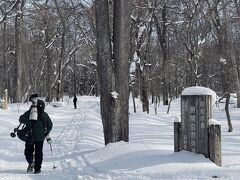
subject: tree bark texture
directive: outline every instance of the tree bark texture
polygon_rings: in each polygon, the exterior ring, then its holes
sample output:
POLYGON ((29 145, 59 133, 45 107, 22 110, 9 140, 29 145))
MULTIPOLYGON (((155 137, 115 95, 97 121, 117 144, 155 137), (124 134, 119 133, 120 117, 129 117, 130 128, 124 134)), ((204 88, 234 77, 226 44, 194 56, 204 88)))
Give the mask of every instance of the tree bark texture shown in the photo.
POLYGON ((231 119, 229 111, 229 107, 230 93, 227 93, 226 98, 225 109, 228 125, 228 132, 232 132, 233 131, 232 122, 231 124, 231 119))
POLYGON ((96 14, 97 54, 97 64, 101 99, 100 97, 101 109, 101 113, 103 125, 104 133, 105 144, 121 141, 129 141, 129 119, 128 115, 129 111, 129 72, 130 40, 130 19, 129 2, 122 0, 116 1, 114 2, 113 25, 113 54, 114 64, 112 58, 111 38, 110 36, 111 32, 109 18, 109 9, 108 0, 100 0, 95 2, 96 8, 96 14), (112 94, 115 90, 116 94, 113 96, 112 94))
MULTIPOLYGON (((51 79, 53 73, 52 64, 51 51, 51 47, 47 47, 46 50, 47 65, 46 74, 47 74, 46 77, 46 85, 47 95, 46 100, 47 102, 51 102, 53 98, 52 96, 51 81, 52 77, 51 79)), ((45 41, 46 43, 44 44, 49 44, 50 42, 49 31, 48 26, 45 27, 47 27, 45 31, 45 41)))
POLYGON ((130 39, 130 18, 129 1, 123 0, 114 1, 114 7, 113 30, 113 44, 115 68, 116 86, 116 90, 119 95, 119 102, 115 119, 116 122, 119 122, 120 127, 117 128, 119 132, 115 133, 119 135, 117 141, 123 140, 127 142, 129 139, 128 133, 129 135, 129 73, 130 39))
POLYGON ((148 90, 148 85, 144 71, 141 71, 141 69, 140 69, 141 85, 141 97, 143 112, 145 112, 149 113, 149 105, 148 90))
POLYGON ((217 165, 221 167, 222 166, 222 162, 221 147, 221 125, 210 125, 209 130, 209 156, 210 160, 216 164, 217 165))
MULTIPOLYGON (((22 101, 21 100, 21 66, 20 49, 20 22, 21 14, 18 12, 15 17, 15 32, 14 51, 15 49, 14 56, 14 70, 13 83, 14 87, 12 91, 13 93, 13 101, 14 103, 22 101)), ((18 10, 20 10, 20 4, 18 4, 17 7, 18 10)))
POLYGON ((8 85, 7 84, 8 81, 7 74, 6 57, 6 51, 7 53, 6 48, 6 21, 4 21, 3 24, 3 35, 2 39, 3 43, 3 77, 4 75, 3 82, 3 90, 7 89, 8 85))
POLYGON ((49 22, 50 24, 49 18, 49 14, 48 1, 46 1, 45 4, 45 10, 44 14, 45 18, 44 20, 45 30, 45 43, 46 53, 47 64, 46 69, 46 87, 47 93, 46 102, 51 102, 53 98, 52 95, 52 90, 51 86, 52 82, 51 81, 53 73, 52 62, 51 51, 51 47, 48 47, 48 46, 51 42, 50 31, 49 22))
POLYGON ((115 83, 114 85, 114 76, 112 60, 111 49, 110 27, 109 24, 109 13, 108 0, 99 0, 95 2, 96 10, 96 33, 97 41, 96 39, 97 53, 97 65, 98 77, 100 89, 100 94, 101 114, 103 126, 105 143, 106 144, 114 142, 112 128, 113 124, 112 120, 113 116, 113 103, 114 101, 110 93, 114 90, 115 83))
POLYGON ((153 15, 153 16, 156 26, 158 39, 162 52, 162 65, 161 69, 162 79, 162 85, 163 101, 163 105, 168 105, 168 93, 167 74, 167 63, 168 59, 167 44, 167 25, 166 27, 167 21, 167 8, 166 3, 165 3, 162 10, 162 27, 161 27, 157 17, 154 12, 153 15))

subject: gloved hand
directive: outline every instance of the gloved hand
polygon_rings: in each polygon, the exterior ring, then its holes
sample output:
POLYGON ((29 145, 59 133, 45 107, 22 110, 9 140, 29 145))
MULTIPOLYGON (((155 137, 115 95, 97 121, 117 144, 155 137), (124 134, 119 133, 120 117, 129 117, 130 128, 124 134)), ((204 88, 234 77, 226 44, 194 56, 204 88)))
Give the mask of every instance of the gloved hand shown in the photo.
POLYGON ((49 135, 49 131, 45 131, 44 136, 45 138, 49 135))
POLYGON ((46 136, 46 140, 49 145, 50 143, 51 145, 52 141, 49 134, 46 136))

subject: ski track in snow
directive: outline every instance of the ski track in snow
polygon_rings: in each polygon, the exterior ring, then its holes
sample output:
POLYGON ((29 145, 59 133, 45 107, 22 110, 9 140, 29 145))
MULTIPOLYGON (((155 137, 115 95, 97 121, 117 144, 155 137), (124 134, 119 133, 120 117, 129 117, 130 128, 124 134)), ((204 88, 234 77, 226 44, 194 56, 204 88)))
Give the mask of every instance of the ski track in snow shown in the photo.
MULTIPOLYGON (((38 175, 32 174, 27 174, 25 169, 21 169, 28 166, 24 158, 24 142, 20 142, 17 138, 11 139, 10 140, 16 143, 9 143, 9 136, 4 135, 1 139, 1 143, 6 144, 11 146, 2 146, 0 150, 1 157, 0 164, 0 180, 17 180, 40 179, 44 179, 51 176, 51 180, 70 179, 68 180, 83 179, 78 173, 83 172, 82 168, 89 164, 84 157, 85 152, 81 152, 81 142, 83 139, 83 131, 82 131, 85 127, 86 116, 86 112, 87 108, 80 108, 76 111, 71 110, 71 116, 73 116, 72 120, 64 127, 60 133, 56 138, 52 137, 53 141, 52 148, 53 146, 53 153, 52 155, 49 146, 45 141, 44 146, 44 151, 42 173, 38 175), (54 171, 52 168, 54 159, 54 163, 57 167, 54 171), (72 158, 77 157, 77 160, 72 158)), ((3 131, 10 134, 14 126, 1 118, 1 124, 4 129, 0 129, 3 131)), ((19 114, 13 117, 17 123, 12 123, 16 126, 18 123, 19 114)), ((85 174, 92 174, 91 171, 96 171, 92 168, 87 169, 85 174)), ((61 114, 61 110, 56 108, 53 113, 57 114, 61 114)), ((1 136, 4 133, 0 133, 1 136)), ((54 118, 51 119, 54 121, 54 118)))
POLYGON ((62 148, 59 150, 63 152, 58 152, 58 154, 61 153, 59 154, 65 155, 69 153, 67 152, 73 152, 76 148, 77 144, 75 143, 78 142, 80 140, 83 135, 81 129, 84 128, 84 123, 86 120, 86 115, 84 111, 80 111, 79 109, 79 112, 73 116, 73 118, 71 122, 64 128, 59 137, 55 140, 57 145, 62 148))
POLYGON ((87 114, 94 114, 94 112, 90 110, 90 105, 89 107, 79 108, 73 116, 72 120, 65 126, 60 134, 55 141, 56 153, 55 158, 58 160, 57 169, 62 174, 61 179, 68 179, 72 180, 79 179, 109 179, 109 176, 103 174, 95 168, 91 166, 87 159, 86 159, 84 155, 95 150, 88 150, 82 149, 82 144, 85 144, 87 142, 85 139, 90 137, 84 137, 84 130, 87 130, 88 126, 87 120, 86 118, 87 114), (75 160, 74 157, 78 157, 75 160), (69 173, 71 175, 69 178, 69 173))

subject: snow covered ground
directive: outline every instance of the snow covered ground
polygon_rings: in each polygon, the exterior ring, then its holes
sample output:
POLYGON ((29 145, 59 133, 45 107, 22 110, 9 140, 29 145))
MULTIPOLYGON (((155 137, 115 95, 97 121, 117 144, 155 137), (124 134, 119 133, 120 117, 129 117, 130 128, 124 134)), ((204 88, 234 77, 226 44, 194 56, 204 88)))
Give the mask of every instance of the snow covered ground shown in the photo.
POLYGON ((158 115, 154 115, 153 104, 149 114, 141 112, 141 105, 137 100, 137 113, 133 113, 132 104, 130 101, 130 143, 121 142, 110 144, 104 147, 103 131, 100 116, 99 98, 93 97, 83 96, 78 98, 78 110, 73 109, 72 99, 65 98, 63 103, 53 103, 46 106, 46 110, 52 119, 54 126, 51 134, 53 141, 53 152, 51 153, 49 145, 45 142, 44 147, 44 157, 42 170, 42 174, 26 174, 27 165, 23 153, 25 144, 16 138, 11 138, 9 135, 18 124, 18 119, 21 114, 29 108, 30 104, 11 104, 8 110, 0 110, 0 180, 28 180, 32 179, 41 180, 45 179, 50 180, 83 180, 100 179, 135 180, 140 179, 144 180, 161 179, 231 179, 235 180, 240 178, 240 109, 230 108, 232 117, 234 130, 231 134, 227 132, 227 126, 224 109, 220 108, 214 108, 213 117, 221 122, 222 126, 222 155, 223 163, 222 167, 218 167, 208 159, 201 155, 183 151, 176 153, 173 152, 173 123, 180 114, 180 99, 173 100, 169 114, 167 116, 167 107, 161 105, 158 109, 158 115), (58 167, 53 171, 53 165, 58 167))

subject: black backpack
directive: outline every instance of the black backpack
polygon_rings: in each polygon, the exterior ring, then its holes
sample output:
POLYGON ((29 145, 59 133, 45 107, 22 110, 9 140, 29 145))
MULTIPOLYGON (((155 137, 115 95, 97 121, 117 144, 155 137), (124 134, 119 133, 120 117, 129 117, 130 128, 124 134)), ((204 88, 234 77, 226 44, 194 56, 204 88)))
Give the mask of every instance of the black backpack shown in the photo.
MULTIPOLYGON (((23 124, 22 128, 17 130, 17 135, 19 139, 25 142, 33 142, 33 139, 32 128, 26 128, 26 124, 23 124)), ((46 129, 46 125, 42 119, 41 117, 40 119, 41 121, 45 129, 46 129)))
POLYGON ((18 129, 17 131, 17 135, 19 139, 25 142, 30 140, 30 142, 33 137, 31 129, 25 127, 27 126, 23 125, 22 129, 18 129))

